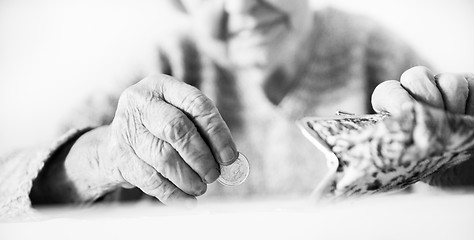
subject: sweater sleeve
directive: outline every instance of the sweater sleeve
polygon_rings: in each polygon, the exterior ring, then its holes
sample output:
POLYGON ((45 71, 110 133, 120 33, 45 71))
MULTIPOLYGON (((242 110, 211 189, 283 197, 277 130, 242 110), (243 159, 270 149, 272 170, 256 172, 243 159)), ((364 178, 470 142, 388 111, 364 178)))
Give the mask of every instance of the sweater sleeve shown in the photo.
POLYGON ((84 128, 80 129, 72 129, 63 135, 48 147, 43 148, 39 147, 35 149, 20 150, 4 156, 0 157, 0 218, 6 218, 30 215, 34 213, 29 195, 33 186, 33 182, 43 168, 45 164, 59 148, 67 143, 71 140, 77 138, 84 133, 91 129, 89 128, 84 128))
MULTIPOLYGON (((4 156, 0 156, 0 218, 8 218, 18 216, 31 216, 35 215, 33 193, 35 180, 40 176, 42 172, 47 170, 50 161, 54 158, 54 154, 62 148, 78 138, 83 134, 95 127, 101 126, 109 124, 113 119, 120 94, 127 86, 131 85, 139 80, 142 76, 137 76, 126 81, 120 82, 113 87, 107 90, 90 94, 86 101, 72 108, 60 125, 56 129, 58 138, 48 146, 24 149, 16 151, 4 156)), ((110 200, 114 201, 118 199, 111 194, 110 200)))

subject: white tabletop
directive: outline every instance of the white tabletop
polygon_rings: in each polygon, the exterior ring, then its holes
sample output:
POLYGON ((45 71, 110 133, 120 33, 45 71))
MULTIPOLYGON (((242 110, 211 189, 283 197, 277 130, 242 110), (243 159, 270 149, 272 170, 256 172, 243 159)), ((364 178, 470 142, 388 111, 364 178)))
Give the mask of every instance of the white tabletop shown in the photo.
POLYGON ((408 194, 372 197, 335 203, 313 205, 303 200, 267 200, 247 202, 209 203, 199 205, 193 209, 178 209, 158 206, 150 202, 126 205, 97 206, 85 209, 55 209, 43 210, 41 217, 34 220, 0 223, 0 239, 223 239, 227 240, 234 239, 470 239, 474 239, 474 193, 467 194, 408 194))

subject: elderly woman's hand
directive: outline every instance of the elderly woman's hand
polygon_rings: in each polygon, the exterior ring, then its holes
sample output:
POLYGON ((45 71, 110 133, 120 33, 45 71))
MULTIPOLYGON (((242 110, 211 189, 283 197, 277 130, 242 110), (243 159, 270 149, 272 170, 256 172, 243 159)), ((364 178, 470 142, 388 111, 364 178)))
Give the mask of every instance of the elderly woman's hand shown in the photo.
MULTIPOLYGON (((374 91, 372 98, 372 104, 375 111, 380 112, 389 112, 395 114, 400 112, 404 103, 412 101, 420 101, 435 107, 443 109, 456 114, 474 115, 474 74, 452 74, 448 73, 435 75, 428 69, 424 67, 415 67, 406 71, 401 77, 400 81, 391 80, 381 83, 374 91)), ((426 180, 429 184, 442 187, 474 186, 474 159, 471 159, 457 166, 444 171, 435 173, 426 180)))
POLYGON ((65 173, 45 174, 51 177, 43 182, 43 193, 49 191, 59 197, 74 196, 75 199, 63 199, 59 202, 77 202, 93 200, 107 192, 119 187, 137 187, 147 194, 155 197, 167 205, 182 201, 189 203, 196 201, 195 197, 204 194, 207 189, 207 184, 214 182, 220 175, 219 164, 227 165, 236 160, 238 154, 229 129, 211 100, 195 88, 168 76, 162 75, 152 75, 125 90, 121 95, 114 119, 110 126, 104 126, 93 130, 80 137, 66 154, 64 166, 55 169, 64 169, 65 173), (66 175, 66 182, 62 179, 53 177, 66 175), (72 189, 75 193, 66 193, 72 189))
POLYGON ((99 154, 99 161, 105 166, 101 170, 110 173, 111 179, 138 187, 147 194, 156 197, 166 203, 170 202, 175 199, 188 199, 205 193, 207 184, 214 182, 220 176, 219 163, 227 165, 234 161, 238 155, 229 130, 212 101, 195 88, 167 76, 158 75, 148 77, 128 89, 121 95, 115 117, 110 127, 110 132, 106 141, 104 151, 99 154))

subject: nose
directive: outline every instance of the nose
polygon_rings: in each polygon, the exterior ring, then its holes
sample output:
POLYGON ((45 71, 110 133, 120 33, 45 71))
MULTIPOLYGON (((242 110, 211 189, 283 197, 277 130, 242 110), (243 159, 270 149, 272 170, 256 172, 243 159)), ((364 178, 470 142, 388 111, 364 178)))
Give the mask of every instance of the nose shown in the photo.
POLYGON ((228 14, 237 14, 248 13, 252 11, 260 2, 262 0, 226 0, 224 8, 228 14))

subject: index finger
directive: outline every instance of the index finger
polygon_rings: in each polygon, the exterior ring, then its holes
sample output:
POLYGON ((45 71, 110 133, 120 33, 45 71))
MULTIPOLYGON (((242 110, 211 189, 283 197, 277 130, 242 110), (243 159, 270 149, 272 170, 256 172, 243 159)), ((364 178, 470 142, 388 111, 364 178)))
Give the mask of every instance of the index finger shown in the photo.
POLYGON ((212 101, 200 91, 193 87, 168 76, 163 75, 158 77, 160 77, 162 81, 155 81, 160 89, 158 90, 162 95, 161 97, 167 102, 184 112, 195 125, 201 136, 209 146, 216 160, 223 165, 228 165, 234 162, 238 156, 235 144, 233 140, 229 129, 212 101))

